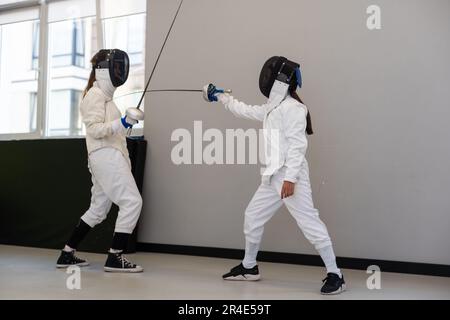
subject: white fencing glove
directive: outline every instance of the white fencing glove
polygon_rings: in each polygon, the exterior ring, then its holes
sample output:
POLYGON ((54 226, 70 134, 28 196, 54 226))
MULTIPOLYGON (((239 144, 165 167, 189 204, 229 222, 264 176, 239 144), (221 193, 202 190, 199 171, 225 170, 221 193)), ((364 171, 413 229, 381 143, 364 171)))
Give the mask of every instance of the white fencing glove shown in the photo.
POLYGON ((126 117, 130 119, 132 119, 136 121, 140 121, 144 120, 145 115, 143 111, 137 108, 128 108, 126 111, 126 117))

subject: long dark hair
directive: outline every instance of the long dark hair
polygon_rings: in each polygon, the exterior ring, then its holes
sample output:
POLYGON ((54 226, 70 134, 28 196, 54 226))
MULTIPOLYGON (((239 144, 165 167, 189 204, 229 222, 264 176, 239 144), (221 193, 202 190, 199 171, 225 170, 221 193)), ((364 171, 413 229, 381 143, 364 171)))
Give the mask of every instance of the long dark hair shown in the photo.
POLYGON ((86 88, 83 92, 83 98, 85 97, 88 91, 92 88, 95 81, 96 81, 95 72, 95 68, 98 62, 105 60, 108 52, 108 50, 104 50, 102 49, 93 56, 91 60, 92 67, 91 71, 86 88))
MULTIPOLYGON (((291 83, 290 87, 289 88, 289 93, 291 97, 303 104, 304 104, 300 97, 298 95, 296 91, 297 85, 296 81, 295 83, 291 83)), ((314 133, 312 127, 312 123, 310 113, 308 108, 308 112, 306 118, 307 121, 306 132, 308 135, 312 135, 314 133)))

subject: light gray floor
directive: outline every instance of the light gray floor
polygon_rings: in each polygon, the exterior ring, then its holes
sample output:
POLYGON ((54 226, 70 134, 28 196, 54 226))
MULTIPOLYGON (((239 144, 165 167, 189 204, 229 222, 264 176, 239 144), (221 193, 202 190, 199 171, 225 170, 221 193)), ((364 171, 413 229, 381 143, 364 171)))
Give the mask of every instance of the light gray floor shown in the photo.
POLYGON ((450 278, 410 275, 390 273, 382 273, 382 290, 368 290, 366 286, 367 275, 364 271, 344 270, 349 290, 339 296, 325 297, 318 293, 324 273, 323 268, 271 263, 259 263, 263 279, 258 282, 224 282, 220 275, 239 262, 234 260, 151 253, 141 253, 128 256, 146 269, 143 274, 112 274, 103 272, 104 255, 81 253, 78 255, 89 259, 92 265, 81 270, 81 290, 68 290, 65 283, 69 276, 65 270, 57 270, 54 265, 59 251, 11 246, 0 246, 0 299, 199 299, 267 299, 271 300, 282 299, 450 299, 450 278))

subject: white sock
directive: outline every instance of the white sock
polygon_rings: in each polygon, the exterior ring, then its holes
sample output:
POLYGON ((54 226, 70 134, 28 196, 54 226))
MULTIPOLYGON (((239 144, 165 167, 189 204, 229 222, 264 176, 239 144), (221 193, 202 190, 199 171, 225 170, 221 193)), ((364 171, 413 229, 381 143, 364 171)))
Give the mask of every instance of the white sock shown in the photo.
POLYGON ((259 249, 259 243, 253 243, 246 241, 245 255, 244 259, 242 263, 245 269, 250 269, 256 266, 257 264, 256 260, 259 249))
POLYGON ((122 250, 117 250, 110 248, 109 251, 111 253, 121 253, 124 251, 122 250))
POLYGON ((333 248, 331 245, 320 249, 318 249, 318 251, 326 267, 327 271, 327 273, 334 273, 338 275, 339 277, 343 277, 340 270, 337 266, 336 261, 336 257, 333 250, 333 248))
POLYGON ((64 252, 71 252, 76 250, 72 248, 67 245, 65 245, 65 247, 63 249, 64 252))

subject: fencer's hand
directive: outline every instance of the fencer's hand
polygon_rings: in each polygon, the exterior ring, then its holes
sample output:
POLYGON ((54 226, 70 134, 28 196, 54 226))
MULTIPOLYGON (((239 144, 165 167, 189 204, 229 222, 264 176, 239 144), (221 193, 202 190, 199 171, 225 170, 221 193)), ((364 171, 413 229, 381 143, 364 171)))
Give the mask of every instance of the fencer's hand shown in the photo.
POLYGON ((284 199, 289 197, 293 195, 294 194, 295 184, 289 181, 284 181, 281 192, 281 199, 284 199))
POLYGON ((127 109, 125 114, 127 118, 132 119, 136 121, 139 121, 144 120, 144 112, 141 110, 137 108, 132 107, 127 109))
POLYGON ((134 125, 138 123, 138 121, 130 118, 127 116, 125 116, 121 118, 121 122, 125 129, 128 129, 134 125))
POLYGON ((212 84, 208 84, 203 87, 203 98, 208 102, 213 102, 213 101, 217 102, 218 100, 217 95, 221 93, 224 93, 224 90, 222 89, 217 88, 216 86, 212 84))

